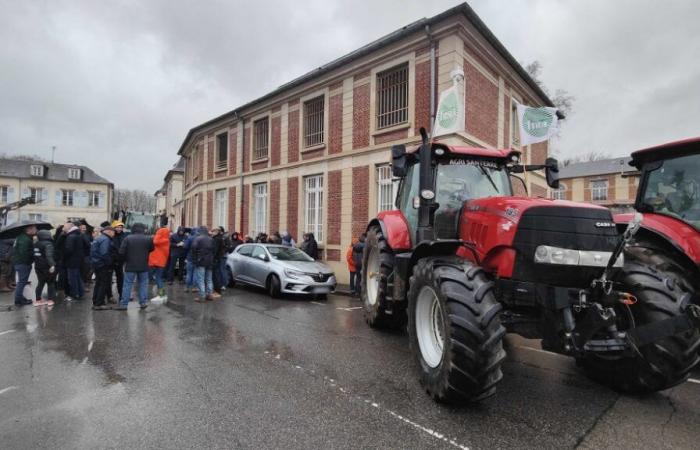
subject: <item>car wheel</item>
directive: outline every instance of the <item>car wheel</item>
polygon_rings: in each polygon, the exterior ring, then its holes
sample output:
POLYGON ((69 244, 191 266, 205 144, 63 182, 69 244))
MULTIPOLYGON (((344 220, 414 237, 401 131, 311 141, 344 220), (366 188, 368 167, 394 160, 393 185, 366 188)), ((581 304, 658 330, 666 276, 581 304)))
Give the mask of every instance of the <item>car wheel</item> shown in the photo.
POLYGON ((268 277, 267 290, 269 295, 273 298, 279 298, 281 294, 281 286, 280 281, 277 275, 273 274, 268 277))

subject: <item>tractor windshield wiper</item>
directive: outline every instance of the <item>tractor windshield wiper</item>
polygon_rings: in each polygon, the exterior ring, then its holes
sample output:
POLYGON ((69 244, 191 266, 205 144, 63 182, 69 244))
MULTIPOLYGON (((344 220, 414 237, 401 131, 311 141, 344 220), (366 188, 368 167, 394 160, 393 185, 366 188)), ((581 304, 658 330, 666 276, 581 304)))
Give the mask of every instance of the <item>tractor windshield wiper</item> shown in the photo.
POLYGON ((494 188, 496 192, 496 193, 500 193, 500 192, 491 175, 490 174, 483 166, 479 165, 478 167, 480 168, 482 172, 486 177, 494 188))

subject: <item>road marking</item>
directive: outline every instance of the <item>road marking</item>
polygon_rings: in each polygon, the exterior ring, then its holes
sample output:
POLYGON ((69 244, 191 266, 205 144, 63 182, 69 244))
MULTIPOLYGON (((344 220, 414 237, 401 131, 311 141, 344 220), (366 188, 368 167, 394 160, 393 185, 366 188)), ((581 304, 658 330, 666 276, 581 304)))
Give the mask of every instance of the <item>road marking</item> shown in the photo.
MULTIPOLYGON (((348 390, 336 384, 336 380, 327 376, 323 376, 324 381, 328 383, 332 388, 336 389, 342 394, 348 397, 350 401, 357 401, 366 404, 403 422, 418 430, 444 442, 445 443, 462 450, 470 450, 469 447, 463 445, 435 430, 428 428, 417 423, 402 415, 382 406, 381 404, 358 395, 353 394, 348 390)), ((295 368, 315 375, 314 369, 306 369, 298 365, 294 365, 295 368)), ((266 351, 263 353, 273 356, 275 360, 280 360, 280 355, 266 351)))
POLYGON ((8 330, 1 332, 0 331, 0 335, 2 335, 10 333, 15 331, 13 328, 12 330, 8 330))
POLYGON ((691 378, 690 377, 687 381, 692 383, 699 384, 700 384, 700 380, 691 378))
POLYGON ((357 307, 338 307, 336 308, 337 310, 352 311, 360 309, 363 309, 363 307, 359 306, 357 307))
POLYGON ((10 386, 1 390, 0 391, 0 395, 12 390, 17 389, 17 386, 10 386))
POLYGON ((312 301, 309 302, 316 305, 325 306, 326 306, 326 304, 318 302, 312 301))

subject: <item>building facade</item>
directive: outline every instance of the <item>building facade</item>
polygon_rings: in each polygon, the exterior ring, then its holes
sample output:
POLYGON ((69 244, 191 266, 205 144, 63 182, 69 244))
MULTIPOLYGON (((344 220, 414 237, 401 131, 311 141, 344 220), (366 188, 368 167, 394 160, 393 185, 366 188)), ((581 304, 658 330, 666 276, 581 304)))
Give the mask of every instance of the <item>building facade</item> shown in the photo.
POLYGON ((184 223, 184 218, 182 214, 182 207, 184 180, 185 159, 181 156, 177 163, 169 170, 164 178, 164 185, 157 193, 157 206, 159 213, 163 210, 168 218, 168 226, 172 232, 176 230, 178 226, 184 223))
POLYGON ((8 213, 7 224, 20 220, 40 220, 49 222, 56 226, 70 220, 85 219, 90 225, 98 225, 104 221, 109 220, 113 195, 113 184, 87 167, 28 160, 7 158, 0 160, 0 205, 14 202, 30 196, 36 203, 26 205, 19 209, 8 213))
MULTIPOLYGON (((523 151, 523 163, 543 163, 548 153, 547 143, 519 147, 515 111, 516 101, 538 107, 553 104, 466 3, 436 16, 413 23, 293 81, 260 98, 190 130, 178 152, 185 160, 182 224, 220 226, 254 236, 259 232, 289 231, 298 242, 304 232, 313 232, 320 245, 323 259, 335 268, 341 282, 347 279, 344 257, 346 247, 365 230, 368 220, 381 210, 392 209, 396 188, 389 166, 392 144, 418 144, 420 127, 431 128, 431 84, 433 100, 453 83, 450 74, 456 67, 466 74, 461 87, 465 103, 465 131, 440 138, 444 142, 481 147, 511 147, 523 151)), ((527 173, 525 181, 532 195, 547 196, 546 184, 541 173, 527 173)))
POLYGON ((560 168, 560 189, 551 191, 552 198, 599 204, 610 208, 615 212, 632 212, 639 184, 640 174, 637 169, 629 165, 631 158, 627 157, 622 157, 594 161, 573 163, 560 168))

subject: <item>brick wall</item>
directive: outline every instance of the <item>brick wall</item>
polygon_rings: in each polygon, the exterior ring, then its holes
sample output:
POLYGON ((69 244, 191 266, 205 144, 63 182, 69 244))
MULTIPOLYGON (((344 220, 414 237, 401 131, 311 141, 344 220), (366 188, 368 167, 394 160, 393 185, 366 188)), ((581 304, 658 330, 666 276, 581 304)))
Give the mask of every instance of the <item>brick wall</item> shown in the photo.
POLYGON ((298 221, 298 201, 299 177, 288 177, 287 182, 287 230, 296 241, 300 241, 301 240, 297 233, 298 229, 297 225, 298 221))
POLYGON ((251 143, 251 128, 245 128, 243 136, 244 144, 242 149, 243 153, 242 158, 243 171, 250 171, 251 143))
POLYGON ((198 144, 195 151, 199 154, 197 155, 198 161, 198 167, 197 171, 200 183, 203 180, 204 176, 204 151, 202 146, 198 144))
POLYGON ((208 190, 206 194, 207 194, 206 199, 207 202, 205 223, 207 227, 211 229, 213 226, 213 205, 214 193, 212 190, 208 190))
POLYGON ((274 167, 280 165, 281 147, 281 117, 278 116, 271 119, 271 166, 274 167))
POLYGON ((236 213, 236 187, 228 187, 228 212, 227 229, 230 233, 236 229, 235 211, 236 213))
POLYGON ((354 88, 353 95, 353 149, 363 148, 369 146, 370 108, 370 83, 354 88))
POLYGON ((241 217, 241 229, 240 231, 246 234, 250 234, 249 225, 249 216, 248 212, 250 204, 250 185, 244 183, 242 192, 241 211, 240 213, 241 217))
POLYGON ((328 210, 327 243, 331 245, 336 245, 341 243, 341 213, 342 191, 342 170, 334 170, 328 172, 328 210))
POLYGON ((299 160, 299 110, 297 110, 288 112, 288 162, 295 162, 299 160))
POLYGON ((236 171, 237 157, 237 128, 229 133, 229 150, 228 173, 230 175, 234 175, 236 171))
POLYGON ((368 220, 369 188, 369 166, 353 167, 352 181, 353 191, 352 218, 352 237, 353 239, 365 232, 368 220))
POLYGON ((638 188, 639 181, 639 177, 635 176, 632 176, 628 178, 628 195, 630 200, 635 201, 636 199, 638 188))
POLYGON ((484 141, 490 145, 496 147, 498 140, 498 87, 490 81, 483 75, 470 63, 465 61, 464 65, 466 94, 466 129, 468 133, 484 141))
POLYGON ((328 261, 340 261, 340 250, 336 249, 327 249, 326 252, 326 258, 324 258, 328 261))
POLYGON ((328 146, 329 150, 329 154, 334 154, 342 152, 342 125, 343 103, 343 95, 341 91, 339 94, 330 97, 329 114, 328 146))
POLYGON ((207 179, 213 179, 214 166, 215 154, 214 146, 214 142, 208 142, 207 147, 207 179))
POLYGON ((545 140, 545 142, 536 143, 531 145, 531 164, 544 164, 546 159, 548 155, 548 144, 545 140))
POLYGON ((591 182, 599 180, 608 180, 607 201, 614 201, 616 198, 616 175, 607 175, 603 176, 596 176, 588 177, 584 178, 584 202, 592 202, 591 182))
POLYGON ((420 128, 423 127, 428 131, 430 128, 430 61, 426 61, 415 65, 415 128, 415 135, 419 135, 420 128))
POLYGON ((511 141, 510 119, 511 111, 511 101, 512 103, 511 97, 506 95, 504 98, 504 106, 503 104, 504 112, 504 131, 503 129, 504 137, 504 147, 509 148, 511 141))
POLYGON ((533 197, 541 197, 546 198, 547 196, 547 189, 539 185, 531 183, 530 187, 531 191, 530 196, 533 197))
POLYGON ((272 180, 270 184, 270 212, 269 227, 270 233, 277 231, 279 231, 280 221, 280 180, 272 180))
POLYGON ((202 224, 203 214, 203 207, 204 199, 203 199, 201 194, 196 195, 198 199, 197 210, 197 215, 195 218, 195 226, 198 226, 202 224))
POLYGON ((394 141, 404 139, 408 137, 408 132, 407 128, 402 130, 397 130, 379 135, 376 136, 375 140, 375 144, 380 144, 394 141))

